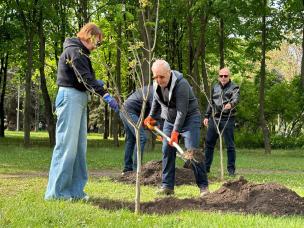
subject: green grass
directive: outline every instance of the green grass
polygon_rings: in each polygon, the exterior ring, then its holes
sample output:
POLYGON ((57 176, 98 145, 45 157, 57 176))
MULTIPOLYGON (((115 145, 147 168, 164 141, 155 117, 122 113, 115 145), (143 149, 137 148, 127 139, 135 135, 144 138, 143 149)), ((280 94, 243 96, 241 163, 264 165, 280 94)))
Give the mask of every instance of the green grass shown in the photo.
MULTIPOLYGON (((0 138, 0 145, 4 145, 8 146, 9 145, 22 146, 24 142, 23 139, 24 133, 21 131, 5 131, 5 138, 0 138)), ((40 132, 31 132, 30 137, 30 146, 33 147, 45 147, 49 146, 49 143, 48 134, 45 130, 40 132)), ((90 133, 88 136, 88 146, 98 147, 99 146, 109 146, 109 144, 113 145, 113 142, 108 140, 103 140, 101 135, 96 133, 90 133)), ((120 142, 123 143, 124 139, 120 137, 120 142)))
MULTIPOLYGON (((94 227, 303 227, 304 218, 298 217, 276 217, 260 215, 245 215, 233 213, 183 211, 168 215, 145 215, 138 216, 126 209, 112 211, 101 209, 92 203, 56 201, 52 202, 43 201, 43 196, 47 181, 47 177, 21 177, 14 178, 4 177, 8 174, 25 173, 47 173, 52 155, 52 150, 42 142, 47 142, 46 133, 32 133, 34 147, 26 149, 22 147, 22 133, 6 132, 8 136, 5 140, 0 141, 0 227, 81 227, 85 226, 94 227)), ((276 182, 282 184, 295 191, 304 198, 304 188, 303 184, 304 176, 304 153, 299 150, 274 150, 271 155, 266 156, 262 150, 243 150, 237 150, 237 172, 250 181, 257 182, 276 182)), ((89 170, 122 170, 123 144, 118 148, 113 147, 111 141, 101 140, 99 135, 90 133, 87 158, 89 170)), ((133 202, 135 195, 135 186, 114 182, 107 178, 98 179, 90 178, 85 190, 92 198, 103 198, 133 202)), ((176 197, 180 198, 197 197, 198 189, 194 186, 178 186, 176 190, 176 197)), ((142 201, 150 201, 156 198, 156 187, 142 186, 142 201)), ((144 156, 144 162, 151 160, 161 160, 160 146, 154 151, 147 151, 144 156)), ((216 152, 210 176, 215 180, 219 175, 219 161, 218 152, 216 152)), ((217 180, 210 185, 211 192, 218 189, 222 183, 217 180)), ((183 162, 179 159, 177 163, 180 167, 183 162)))
MULTIPOLYGON (((41 147, 25 148, 21 146, 7 145, 0 145, 0 173, 16 173, 23 172, 44 171, 48 171, 52 155, 52 149, 48 147, 41 147)), ((89 168, 94 170, 98 169, 122 169, 123 159, 123 145, 117 148, 113 147, 89 147, 87 151, 87 159, 89 168)), ((155 152, 149 152, 145 153, 144 161, 153 160, 161 160, 161 152, 155 152)))
MULTIPOLYGON (((0 180, 0 187, 9 190, 0 192, 0 226, 9 227, 57 227, 61 226, 68 227, 88 226, 95 227, 298 227, 302 227, 304 219, 300 217, 277 217, 258 215, 246 215, 231 213, 184 211, 178 212, 168 215, 149 215, 145 214, 140 216, 134 215, 134 213, 126 209, 122 209, 114 211, 99 209, 94 203, 72 202, 59 201, 47 202, 43 200, 43 194, 47 179, 35 178, 33 179, 14 179, 9 182, 6 180, 0 180)), ((98 181, 90 181, 85 189, 93 198, 103 198, 127 201, 133 201, 134 195, 134 186, 115 183, 105 178, 98 181)), ((184 186, 176 188, 177 196, 179 198, 196 196, 197 190, 191 186, 184 186), (187 191, 183 191, 186 187, 187 191)), ((148 187, 142 187, 142 194, 143 201, 153 200, 156 196, 154 192, 156 188, 148 187)))

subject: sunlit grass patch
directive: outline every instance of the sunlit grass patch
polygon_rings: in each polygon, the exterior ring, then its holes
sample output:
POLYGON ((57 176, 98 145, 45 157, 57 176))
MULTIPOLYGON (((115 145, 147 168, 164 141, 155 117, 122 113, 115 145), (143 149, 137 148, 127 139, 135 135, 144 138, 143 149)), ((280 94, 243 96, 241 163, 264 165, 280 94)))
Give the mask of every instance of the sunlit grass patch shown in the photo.
MULTIPOLYGON (((27 227, 57 227, 61 226, 68 227, 88 226, 99 227, 298 227, 302 227, 304 219, 300 217, 276 217, 261 215, 247 215, 234 213, 206 212, 186 210, 166 215, 153 215, 143 214, 139 216, 127 209, 109 210, 101 209, 95 204, 91 202, 86 203, 79 201, 75 202, 65 201, 44 201, 43 197, 46 185, 46 178, 31 178, 26 180, 16 179, 11 183, 6 186, 18 186, 18 194, 11 195, 10 198, 0 193, 0 226, 27 227)), ((113 182, 109 178, 93 179, 88 184, 85 191, 93 198, 100 198, 111 199, 130 202, 134 202, 134 186, 113 182)), ((195 186, 181 186, 176 189, 176 197, 180 198, 187 197, 195 197, 197 190, 195 186)), ((155 187, 145 186, 142 189, 142 202, 152 201, 156 198, 155 187)), ((210 188, 217 188, 216 184, 210 188)))
MULTIPOLYGON (((44 144, 26 149, 19 144, 9 143, 15 140, 22 142, 22 134, 12 132, 12 137, 8 139, 7 144, 0 143, 0 227, 77 227, 81 226, 98 227, 247 227, 303 227, 304 218, 291 216, 285 217, 275 217, 263 215, 246 215, 237 213, 207 212, 186 210, 166 215, 153 215, 143 214, 138 216, 126 208, 114 210, 102 209, 92 202, 44 201, 44 194, 47 182, 47 176, 52 155, 52 149, 44 144)), ((237 150, 237 176, 232 178, 225 175, 225 180, 235 180, 241 175, 251 182, 262 183, 275 182, 286 186, 304 197, 303 182, 304 178, 303 161, 303 151, 299 150, 273 150, 271 155, 265 155, 263 150, 244 150, 237 150)), ((111 141, 99 139, 100 134, 91 134, 88 139, 89 143, 87 154, 88 167, 90 171, 102 174, 105 171, 110 170, 119 175, 123 165, 123 144, 119 147, 114 147, 111 141), (103 142, 99 144, 94 142, 103 142)), ((85 190, 92 199, 107 199, 122 202, 134 203, 135 193, 135 185, 117 182, 108 177, 101 177, 97 176, 90 178, 85 190)), ((209 187, 211 192, 219 189, 223 182, 219 181, 220 171, 218 150, 216 150, 210 175, 211 183, 209 187)), ((175 187, 175 195, 178 199, 197 198, 199 194, 199 188, 194 184, 188 186, 184 185, 175 187)), ((141 202, 153 201, 159 197, 156 193, 158 186, 141 186, 141 202)), ((153 151, 144 151, 144 163, 151 160, 161 160, 162 155, 160 145, 153 151)), ((35 141, 44 140, 47 136, 46 132, 40 132, 32 139, 35 141)), ((183 161, 177 158, 177 166, 182 167, 183 161)), ((224 164, 226 168, 226 159, 224 164)))

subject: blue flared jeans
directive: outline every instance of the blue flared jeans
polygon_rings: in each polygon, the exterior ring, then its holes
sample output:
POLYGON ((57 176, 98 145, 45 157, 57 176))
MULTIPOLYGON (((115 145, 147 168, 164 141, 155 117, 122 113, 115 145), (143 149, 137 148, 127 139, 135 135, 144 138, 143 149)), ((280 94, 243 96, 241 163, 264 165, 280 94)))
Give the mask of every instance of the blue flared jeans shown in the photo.
POLYGON ((86 196, 84 192, 84 188, 88 180, 86 159, 87 139, 87 108, 88 96, 86 92, 82 92, 72 88, 64 87, 60 87, 57 95, 55 104, 57 117, 56 130, 56 144, 54 148, 50 168, 47 189, 45 195, 45 200, 54 199, 80 199, 86 196))

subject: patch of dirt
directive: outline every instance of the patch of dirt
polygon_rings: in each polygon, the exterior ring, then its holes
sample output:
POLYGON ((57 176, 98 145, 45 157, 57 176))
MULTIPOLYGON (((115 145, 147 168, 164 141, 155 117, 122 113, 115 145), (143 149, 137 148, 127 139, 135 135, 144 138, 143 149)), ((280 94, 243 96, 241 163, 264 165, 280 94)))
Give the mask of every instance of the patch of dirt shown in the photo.
MULTIPOLYGON (((141 203, 141 212, 148 214, 169 214, 178 211, 189 209, 195 209, 200 210, 203 205, 203 201, 196 199, 180 199, 173 197, 167 197, 163 198, 159 198, 154 201, 141 203)), ((98 206, 99 208, 108 210, 113 211, 121 209, 127 209, 131 211, 135 211, 135 206, 134 202, 121 201, 117 200, 101 198, 96 198, 91 200, 91 203, 98 206)))
MULTIPOLYGON (((6 179, 13 178, 22 178, 20 179, 27 178, 48 177, 48 172, 42 172, 36 171, 38 172, 31 172, 15 173, 1 174, 0 172, 0 178, 6 179)), ((121 174, 119 170, 89 170, 88 172, 89 178, 96 178, 105 177, 116 178, 120 176, 120 174, 121 174)))
POLYGON ((29 178, 46 177, 48 176, 48 173, 44 172, 25 172, 23 173, 14 173, 4 174, 0 174, 0 178, 7 179, 13 178, 20 179, 29 178))
MULTIPOLYGON (((146 185, 151 185, 155 186, 160 185, 162 178, 162 161, 150 161, 148 162, 142 166, 141 177, 141 184, 146 185)), ((176 168, 175 179, 175 185, 186 185, 195 184, 195 178, 192 169, 180 168, 176 168)), ((115 179, 121 182, 132 184, 136 183, 136 172, 128 172, 123 175, 115 179)))
POLYGON ((249 182, 242 177, 240 179, 235 181, 231 181, 224 183, 220 189, 204 197, 206 204, 213 208, 226 211, 234 211, 257 214, 255 213, 278 215, 304 215, 304 199, 291 190, 282 185, 275 183, 256 184, 249 182))
MULTIPOLYGON (((208 194, 202 198, 196 198, 180 199, 173 197, 168 197, 156 199, 155 201, 147 202, 141 204, 141 209, 143 213, 154 214, 152 213, 163 214, 173 213, 173 212, 187 209, 209 211, 222 211, 237 212, 249 214, 264 214, 277 216, 292 215, 304 215, 304 199, 291 190, 281 185, 274 183, 259 184, 251 183, 241 177, 239 180, 225 182, 217 191, 208 194)), ((127 209, 134 211, 134 203, 130 202, 118 201, 98 198, 91 201, 92 203, 97 205, 101 208, 110 210, 127 209)))

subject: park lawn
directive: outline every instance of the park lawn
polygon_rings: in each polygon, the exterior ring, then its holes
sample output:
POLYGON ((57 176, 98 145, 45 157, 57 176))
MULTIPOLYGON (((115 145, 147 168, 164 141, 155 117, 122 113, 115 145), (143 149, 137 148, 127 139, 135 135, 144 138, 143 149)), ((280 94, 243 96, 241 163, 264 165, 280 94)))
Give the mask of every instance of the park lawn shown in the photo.
MULTIPOLYGON (((13 179, 9 181, 5 179, 0 179, 1 192, 0 195, 0 226, 7 227, 81 227, 87 226, 94 227, 299 227, 303 227, 304 219, 300 217, 276 217, 260 215, 245 215, 233 213, 186 211, 177 212, 168 215, 146 214, 139 216, 126 209, 112 211, 101 209, 92 202, 85 203, 81 202, 54 201, 48 202, 43 200, 43 195, 46 183, 46 178, 30 178, 28 179, 13 179)), ((106 178, 96 180, 90 180, 86 188, 86 192, 93 198, 121 200, 131 202, 134 198, 134 186, 113 182, 106 178)), ((176 196, 180 198, 189 197, 196 197, 197 193, 197 189, 193 186, 182 186, 176 188, 176 196)), ((142 201, 149 201, 157 197, 155 193, 156 188, 146 186, 142 188, 142 201)))
MULTIPOLYGON (((277 182, 283 184, 301 194, 304 195, 304 188, 303 184, 304 176, 304 169, 302 161, 304 160, 303 152, 299 150, 292 150, 288 151, 282 150, 276 150, 272 151, 272 155, 264 155, 263 150, 252 150, 240 149, 237 153, 237 174, 242 175, 249 180, 262 183, 265 182, 277 182)), ((17 174, 19 173, 28 174, 40 172, 46 175, 48 171, 52 154, 52 149, 48 147, 43 147, 23 148, 22 146, 8 145, 0 145, 0 174, 17 174)), ((109 147, 89 147, 87 154, 88 168, 92 171, 112 170, 119 172, 123 167, 123 146, 118 148, 107 146, 109 147)), ((212 180, 220 176, 220 169, 218 151, 215 151, 214 163, 211 170, 210 177, 212 180)), ((144 163, 151 160, 161 160, 160 145, 153 151, 147 151, 144 156, 144 163)), ((182 166, 182 160, 178 159, 176 165, 182 166)))
MULTIPOLYGON (((20 131, 5 131, 5 138, 0 138, 0 145, 9 145, 22 146, 23 144, 23 140, 24 132, 20 131)), ((31 132, 30 137, 30 143, 31 147, 45 147, 49 145, 48 133, 45 131, 40 131, 38 132, 31 132)), ((106 140, 102 140, 102 135, 100 134, 94 133, 90 133, 88 136, 88 146, 94 146, 92 147, 102 146, 106 146, 113 143, 106 140)), ((124 142, 124 138, 119 138, 120 142, 122 143, 124 142)))
MULTIPOLYGON (((146 214, 139 216, 126 209, 112 211, 101 209, 92 202, 71 202, 61 201, 47 202, 43 200, 43 196, 47 181, 47 177, 52 151, 48 146, 36 146, 26 149, 14 143, 10 144, 10 140, 23 142, 19 135, 9 136, 5 144, 0 144, 0 227, 57 227, 62 226, 71 227, 80 226, 103 227, 303 227, 304 218, 291 216, 285 217, 276 217, 261 215, 247 215, 232 213, 185 211, 177 212, 167 215, 150 215, 146 214), (30 173, 42 173, 42 176, 20 175, 14 178, 8 177, 9 174, 28 174, 30 173)), ((264 156, 263 150, 252 150, 240 149, 237 153, 237 173, 250 181, 262 183, 267 182, 276 182, 282 184, 295 191, 304 198, 304 189, 303 185, 304 173, 303 160, 304 156, 302 150, 274 150, 271 155, 264 156)), ((123 146, 116 148, 112 146, 112 142, 99 139, 100 135, 90 135, 87 160, 89 171, 113 170, 119 172, 122 168, 123 146), (95 143, 94 139, 102 142, 95 143)), ((133 202, 135 195, 135 186, 114 182, 104 176, 103 178, 90 178, 85 191, 94 199, 109 199, 133 202)), ((210 176, 213 181, 210 186, 211 192, 217 189, 223 184, 215 179, 219 176, 219 158, 216 152, 210 176)), ((197 197, 198 189, 194 186, 178 186, 176 190, 176 197, 181 198, 197 197)), ((152 201, 157 197, 155 193, 157 187, 142 186, 142 201, 152 201)), ((144 161, 161 159, 160 145, 155 151, 146 151, 144 161)), ((45 134, 41 133, 37 140, 45 141, 45 134)), ((183 163, 179 158, 178 167, 183 163)))

